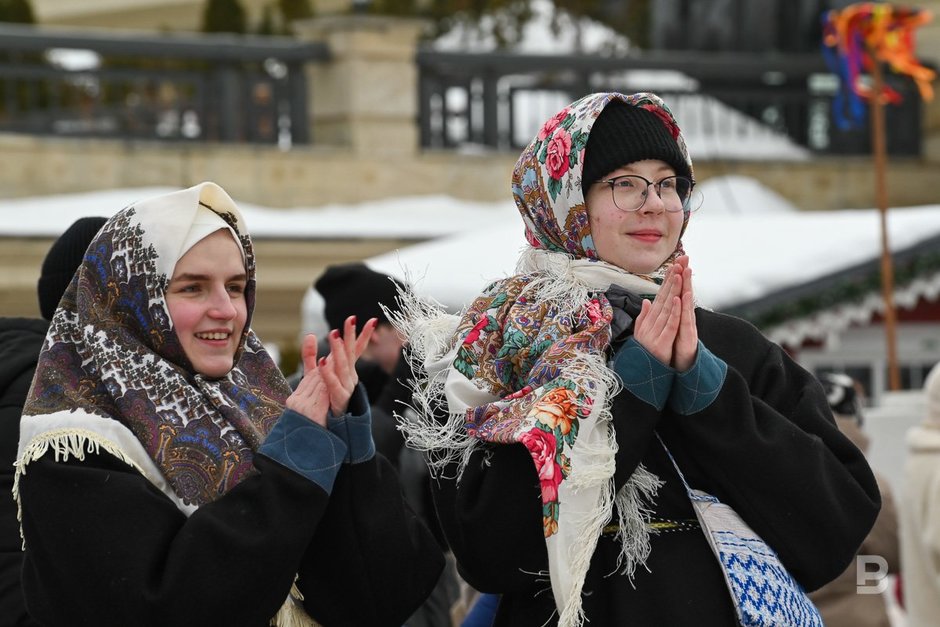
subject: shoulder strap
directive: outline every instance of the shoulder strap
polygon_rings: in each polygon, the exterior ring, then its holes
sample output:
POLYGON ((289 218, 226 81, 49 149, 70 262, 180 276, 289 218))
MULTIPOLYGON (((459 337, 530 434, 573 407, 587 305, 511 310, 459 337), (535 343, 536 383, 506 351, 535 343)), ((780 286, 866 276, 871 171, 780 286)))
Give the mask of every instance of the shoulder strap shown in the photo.
POLYGON ((654 433, 673 465, 690 499, 694 501, 702 501, 719 502, 716 497, 703 491, 691 488, 671 453, 658 433, 654 433))

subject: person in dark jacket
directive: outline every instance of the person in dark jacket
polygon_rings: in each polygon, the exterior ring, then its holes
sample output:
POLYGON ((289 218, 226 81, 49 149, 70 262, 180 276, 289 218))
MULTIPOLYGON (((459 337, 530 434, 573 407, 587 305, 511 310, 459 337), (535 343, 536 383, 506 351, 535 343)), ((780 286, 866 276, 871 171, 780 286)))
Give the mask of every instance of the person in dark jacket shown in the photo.
MULTIPOLYGON (((402 489, 409 504, 434 534, 442 550, 446 551, 446 544, 433 507, 429 473, 421 453, 407 446, 397 426, 397 416, 411 410, 411 389, 407 383, 413 376, 409 363, 404 354, 406 347, 403 335, 390 324, 385 311, 398 312, 396 298, 398 289, 405 286, 398 279, 375 271, 360 262, 329 265, 314 283, 314 287, 323 298, 325 319, 329 327, 337 329, 348 316, 355 316, 358 325, 375 318, 377 323, 356 366, 367 393, 373 418, 372 429, 377 451, 388 459, 398 472, 402 489)), ((456 574, 450 560, 431 596, 406 622, 406 627, 437 627, 450 624, 451 609, 458 597, 459 591, 456 574)))
MULTIPOLYGON (((59 301, 80 263, 89 243, 107 219, 102 217, 84 217, 77 220, 64 231, 49 249, 43 261, 37 291, 42 318, 0 318, 0 493, 9 494, 13 485, 20 416, 32 381, 37 361, 48 327, 59 301)), ((0 507, 0 618, 0 623, 6 627, 24 627, 37 624, 27 614, 20 584, 20 574, 23 556, 15 503, 12 499, 3 498, 0 507)))
POLYGON ((395 299, 400 281, 371 269, 362 262, 329 265, 314 282, 314 288, 323 298, 323 314, 329 328, 340 328, 342 322, 349 316, 356 316, 358 331, 366 321, 374 318, 378 321, 357 367, 371 404, 373 415, 373 433, 378 451, 397 466, 405 441, 396 427, 393 415, 395 411, 401 412, 410 397, 410 389, 403 383, 412 376, 407 362, 403 357, 404 338, 388 321, 384 308, 397 309, 395 299))
POLYGON ((580 98, 549 119, 516 162, 511 186, 528 241, 513 276, 494 281, 459 316, 449 317, 404 293, 404 313, 395 322, 407 336, 415 363, 417 416, 405 425, 412 443, 426 451, 439 481, 432 483, 438 515, 462 576, 477 590, 501 595, 494 625, 499 627, 661 625, 729 626, 738 624, 734 602, 677 472, 680 468, 690 485, 727 503, 779 556, 786 569, 805 590, 813 590, 839 575, 853 558, 880 509, 878 488, 863 454, 837 429, 820 383, 748 322, 695 306, 693 265, 680 243, 696 204, 693 168, 678 124, 662 100, 653 94, 596 93, 580 98))
POLYGON ((205 184, 138 202, 113 215, 93 240, 52 321, 21 419, 14 492, 21 509, 25 553, 22 582, 28 611, 45 626, 302 625, 399 627, 430 593, 445 563, 433 536, 403 501, 393 469, 374 450, 368 405, 353 367, 375 326, 369 320, 358 334, 352 319, 329 334, 330 357, 317 358, 316 336, 306 336, 301 349, 306 375, 293 393, 250 326, 256 291, 254 250, 237 206, 219 185, 205 184))

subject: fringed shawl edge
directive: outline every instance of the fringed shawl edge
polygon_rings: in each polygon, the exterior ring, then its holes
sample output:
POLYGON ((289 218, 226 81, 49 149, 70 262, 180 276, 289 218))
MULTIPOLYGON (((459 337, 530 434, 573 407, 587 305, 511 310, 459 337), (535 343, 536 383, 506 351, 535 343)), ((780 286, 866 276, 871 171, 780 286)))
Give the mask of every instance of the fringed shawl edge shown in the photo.
MULTIPOLYGON (((21 437, 16 462, 12 493, 17 505, 17 518, 19 522, 22 546, 25 551, 25 540, 22 529, 22 506, 19 489, 21 477, 26 474, 28 464, 43 457, 51 450, 56 461, 65 461, 72 457, 84 461, 86 453, 98 453, 103 450, 132 467, 170 498, 180 511, 188 516, 197 508, 181 502, 165 480, 133 433, 122 424, 112 419, 82 412, 59 412, 55 414, 36 416, 24 416, 21 420, 21 437), (110 437, 100 434, 101 429, 107 432, 110 437)), ((304 597, 297 586, 295 576, 289 595, 270 622, 273 627, 321 627, 304 610, 302 603, 304 597)))
MULTIPOLYGON (((618 571, 631 578, 637 566, 644 566, 651 550, 648 523, 651 504, 662 482, 640 464, 618 494, 614 494, 614 458, 617 449, 609 401, 619 390, 619 381, 601 358, 589 355, 571 368, 595 375, 596 397, 601 401, 595 404, 592 418, 609 426, 608 435, 581 452, 600 461, 592 472, 573 481, 573 488, 579 491, 598 489, 597 505, 570 522, 578 529, 572 542, 561 549, 566 555, 558 557, 571 565, 567 586, 551 578, 559 613, 559 627, 575 627, 585 622, 580 593, 602 529, 612 520, 616 508, 619 527, 617 537, 619 544, 618 571)), ((483 444, 466 434, 465 407, 451 408, 446 401, 445 390, 458 346, 456 331, 461 317, 448 313, 438 304, 421 299, 410 289, 399 291, 399 311, 386 310, 389 320, 409 340, 412 371, 412 404, 400 419, 400 427, 408 445, 425 453, 433 476, 459 480, 473 452, 483 444), (435 418, 441 407, 448 407, 446 421, 435 418), (456 474, 445 474, 450 464, 456 464, 456 474)), ((573 311, 587 302, 592 291, 604 291, 613 283, 637 281, 636 277, 608 269, 607 264, 570 263, 559 254, 530 250, 523 253, 518 269, 536 275, 524 291, 527 296, 551 300, 568 306, 562 309, 573 311)), ((480 404, 496 401, 497 397, 477 388, 468 381, 460 386, 480 404)))

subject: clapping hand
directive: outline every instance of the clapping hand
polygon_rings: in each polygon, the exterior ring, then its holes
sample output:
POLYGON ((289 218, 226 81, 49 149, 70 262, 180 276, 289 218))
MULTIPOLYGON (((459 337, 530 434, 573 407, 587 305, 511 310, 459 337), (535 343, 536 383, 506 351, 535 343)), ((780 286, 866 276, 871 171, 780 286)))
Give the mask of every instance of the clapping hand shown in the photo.
POLYGON ((361 333, 357 337, 355 316, 351 316, 346 319, 342 336, 334 329, 329 333, 330 355, 319 360, 318 366, 328 389, 330 408, 334 416, 341 416, 346 413, 349 400, 358 382, 358 375, 355 368, 355 363, 367 347, 371 336, 377 325, 377 318, 372 318, 364 325, 361 333))
POLYGON ((327 426, 327 411, 329 407, 329 395, 327 385, 318 369, 317 350, 317 339, 315 335, 309 334, 303 338, 301 353, 304 370, 304 375, 297 387, 286 401, 286 406, 290 409, 305 416, 313 422, 323 427, 327 426))
POLYGON ((694 364, 697 353, 698 338, 695 318, 691 270, 688 256, 684 255, 678 257, 668 269, 660 290, 652 302, 644 300, 634 327, 634 337, 642 346, 661 362, 670 365, 679 372, 685 372, 694 364))
POLYGON ((349 400, 358 382, 358 375, 355 369, 355 363, 364 351, 377 324, 377 319, 373 318, 368 321, 360 334, 356 333, 356 318, 352 316, 346 319, 342 338, 336 329, 330 332, 328 338, 331 352, 328 357, 317 358, 317 337, 312 333, 303 338, 301 355, 305 374, 294 391, 287 399, 286 406, 323 427, 327 427, 327 409, 331 410, 333 415, 338 417, 346 413, 349 400))

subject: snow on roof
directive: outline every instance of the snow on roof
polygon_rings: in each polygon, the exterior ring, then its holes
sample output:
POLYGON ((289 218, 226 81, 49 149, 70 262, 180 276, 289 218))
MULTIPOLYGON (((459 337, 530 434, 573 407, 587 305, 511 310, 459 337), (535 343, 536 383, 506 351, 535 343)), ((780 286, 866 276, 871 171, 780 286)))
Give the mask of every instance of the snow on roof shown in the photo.
MULTIPOLYGON (((561 54, 579 49, 586 53, 600 53, 625 52, 631 48, 629 40, 606 25, 587 18, 574 19, 568 13, 559 13, 556 26, 552 24, 554 8, 551 0, 533 0, 529 6, 533 17, 523 26, 519 40, 511 49, 515 52, 530 54, 561 54)), ((484 15, 474 27, 466 23, 459 23, 447 33, 432 42, 435 49, 445 51, 457 51, 486 52, 496 50, 499 45, 493 31, 510 28, 514 21, 506 10, 493 15, 484 15)))
MULTIPOLYGON (((503 220, 516 214, 511 199, 501 203, 484 203, 463 200, 447 196, 422 196, 390 198, 361 204, 330 204, 316 207, 272 208, 236 200, 255 238, 330 239, 429 239, 479 227, 481 223, 503 220)), ((136 201, 177 190, 171 187, 145 187, 0 200, 0 236, 56 237, 76 219, 83 216, 97 215, 108 217, 136 201)))
MULTIPOLYGON (((772 194, 765 205, 761 198, 737 190, 730 193, 740 213, 730 211, 725 203, 708 204, 693 215, 683 241, 693 269, 697 301, 706 307, 721 308, 760 297, 792 285, 820 277, 880 255, 880 228, 877 210, 849 210, 818 212, 786 211, 772 194)), ((468 303, 489 280, 511 274, 523 242, 521 219, 515 217, 487 228, 420 244, 368 259, 366 263, 375 270, 412 280, 419 293, 434 297, 447 307, 456 308, 468 303)), ((889 213, 889 237, 893 250, 899 250, 940 233, 940 206, 893 209, 889 213)), ((738 180, 752 194, 765 191, 749 179, 738 180)), ((713 180, 711 188, 734 187, 734 181, 713 180)))

